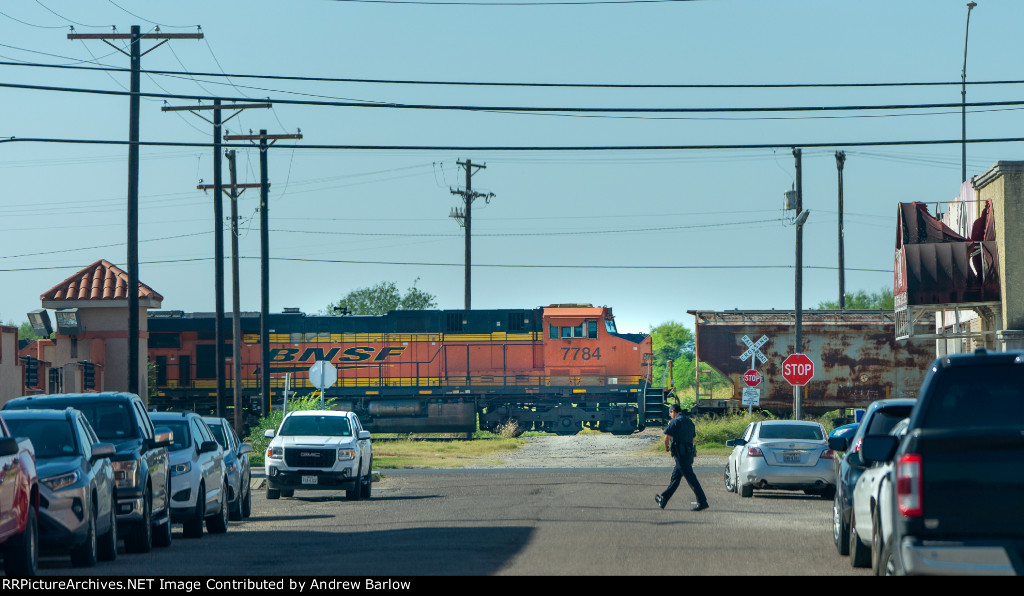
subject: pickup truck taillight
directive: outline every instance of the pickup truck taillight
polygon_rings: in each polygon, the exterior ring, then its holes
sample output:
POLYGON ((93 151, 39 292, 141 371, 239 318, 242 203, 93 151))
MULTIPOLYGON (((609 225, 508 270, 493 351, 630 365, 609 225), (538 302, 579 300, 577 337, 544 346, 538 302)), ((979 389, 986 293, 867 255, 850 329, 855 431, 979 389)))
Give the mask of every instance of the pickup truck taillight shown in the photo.
POLYGON ((897 505, 901 515, 905 517, 918 517, 923 514, 922 499, 923 476, 922 471, 922 457, 917 454, 907 454, 898 459, 895 472, 896 476, 897 505))

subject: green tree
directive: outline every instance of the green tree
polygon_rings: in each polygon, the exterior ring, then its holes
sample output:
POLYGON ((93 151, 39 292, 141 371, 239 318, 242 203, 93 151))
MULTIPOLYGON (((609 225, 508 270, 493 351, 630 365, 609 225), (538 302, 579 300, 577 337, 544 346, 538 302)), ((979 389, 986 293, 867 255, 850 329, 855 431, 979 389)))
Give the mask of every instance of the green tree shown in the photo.
POLYGON ((420 278, 417 278, 403 296, 398 289, 395 282, 381 282, 374 286, 355 289, 336 302, 328 305, 324 314, 382 315, 392 310, 406 310, 429 309, 437 306, 436 297, 415 287, 420 278))
MULTIPOLYGON (((19 340, 33 340, 40 338, 36 334, 30 322, 24 321, 19 327, 18 336, 19 340)), ((13 322, 8 323, 13 326, 13 322)))
MULTIPOLYGON (((853 309, 886 310, 894 310, 894 299, 892 287, 883 286, 878 292, 869 293, 864 290, 860 290, 846 293, 846 309, 853 309)), ((817 309, 839 309, 839 305, 838 300, 834 301, 823 301, 818 304, 817 309)))
POLYGON ((667 363, 671 359, 673 362, 674 378, 680 378, 676 372, 683 361, 693 361, 695 353, 695 340, 693 332, 682 324, 674 321, 669 321, 652 328, 650 333, 652 337, 653 364, 652 383, 660 386, 664 377, 667 363))

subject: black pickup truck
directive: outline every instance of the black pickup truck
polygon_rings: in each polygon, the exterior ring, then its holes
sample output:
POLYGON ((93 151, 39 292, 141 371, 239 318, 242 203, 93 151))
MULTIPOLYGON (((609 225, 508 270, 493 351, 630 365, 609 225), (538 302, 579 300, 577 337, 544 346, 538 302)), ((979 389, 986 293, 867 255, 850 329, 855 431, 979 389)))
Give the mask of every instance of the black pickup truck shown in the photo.
POLYGON ((1024 352, 978 352, 937 359, 924 379, 903 440, 892 436, 865 437, 861 450, 864 460, 892 468, 879 484, 874 511, 873 552, 878 573, 888 575, 1024 575, 1024 361, 1024 352))
POLYGON ((166 428, 155 428, 139 396, 123 392, 42 395, 16 398, 4 404, 3 410, 50 409, 62 410, 69 407, 78 409, 85 415, 100 440, 114 444, 117 453, 111 458, 116 483, 117 519, 117 533, 124 537, 126 552, 149 552, 154 545, 163 547, 171 545, 170 472, 167 447, 172 444, 172 432, 166 428))

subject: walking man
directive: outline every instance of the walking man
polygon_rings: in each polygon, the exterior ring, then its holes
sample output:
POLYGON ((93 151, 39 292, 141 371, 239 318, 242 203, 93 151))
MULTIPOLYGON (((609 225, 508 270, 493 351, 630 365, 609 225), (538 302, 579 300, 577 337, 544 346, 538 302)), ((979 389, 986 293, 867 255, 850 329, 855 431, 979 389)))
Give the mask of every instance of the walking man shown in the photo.
POLYGON ((664 432, 664 442, 666 451, 672 453, 675 463, 669 484, 664 492, 655 495, 655 501, 663 510, 678 487, 681 479, 685 478, 697 499, 691 511, 701 511, 709 507, 706 497, 693 470, 692 465, 696 454, 695 439, 695 425, 677 404, 672 404, 669 411, 671 419, 664 432))

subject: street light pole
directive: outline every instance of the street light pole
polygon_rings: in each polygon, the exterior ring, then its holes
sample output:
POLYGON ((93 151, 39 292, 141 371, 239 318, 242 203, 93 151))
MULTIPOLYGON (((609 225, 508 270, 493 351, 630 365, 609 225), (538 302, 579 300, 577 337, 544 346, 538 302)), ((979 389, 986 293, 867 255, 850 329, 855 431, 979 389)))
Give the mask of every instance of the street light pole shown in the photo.
POLYGON ((962 75, 962 169, 961 184, 967 180, 966 165, 966 72, 967 56, 968 40, 970 16, 972 9, 977 6, 976 2, 972 1, 967 4, 968 9, 965 32, 964 57, 962 75))

